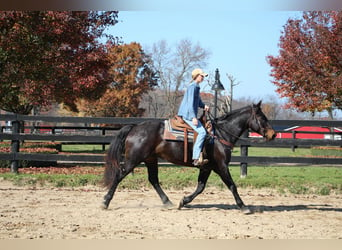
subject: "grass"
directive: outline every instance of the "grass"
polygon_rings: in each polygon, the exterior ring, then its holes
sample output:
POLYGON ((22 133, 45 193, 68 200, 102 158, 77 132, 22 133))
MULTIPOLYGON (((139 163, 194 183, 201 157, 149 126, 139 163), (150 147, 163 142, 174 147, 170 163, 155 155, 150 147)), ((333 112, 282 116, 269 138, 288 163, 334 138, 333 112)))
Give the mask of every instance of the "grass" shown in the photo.
MULTIPOLYGON (((249 147, 248 150, 248 155, 251 156, 260 156, 271 157, 275 156, 280 157, 305 157, 303 156, 311 155, 311 149, 309 148, 296 148, 294 152, 293 152, 291 148, 271 148, 253 147, 249 147)), ((235 156, 239 156, 240 154, 240 149, 241 148, 238 147, 234 148, 233 155, 235 156)))
MULTIPOLYGON (((282 193, 307 194, 328 195, 331 193, 342 194, 342 168, 334 167, 260 167, 252 166, 248 168, 248 176, 243 179, 239 177, 240 173, 240 168, 236 166, 229 167, 233 179, 239 188, 269 188, 274 189, 282 193)), ((0 174, 0 178, 11 181, 17 185, 31 185, 38 186, 51 185, 55 187, 62 187, 66 186, 71 187, 90 185, 100 185, 102 175, 98 168, 97 166, 97 173, 77 174, 47 174, 43 173, 35 174, 22 174, 14 175, 10 173, 4 173, 0 174)), ((159 167, 159 176, 162 187, 166 189, 182 189, 186 187, 196 187, 197 183, 198 169, 179 167, 159 167)), ((147 173, 146 168, 142 167, 135 168, 134 175, 128 175, 120 184, 119 189, 133 189, 138 190, 144 188, 152 188, 147 179, 147 173)), ((209 178, 207 186, 216 187, 220 189, 226 189, 226 187, 217 175, 213 173, 209 178)))
MULTIPOLYGON (((62 145, 62 152, 80 153, 104 153, 106 152, 102 150, 102 145, 74 145, 70 144, 68 145, 62 145)), ((108 149, 109 145, 106 145, 104 150, 108 149)))
POLYGON ((14 185, 22 186, 26 185, 35 186, 42 186, 65 187, 77 187, 89 185, 99 185, 100 179, 101 181, 101 176, 92 174, 86 174, 82 175, 70 174, 71 175, 63 174, 46 174, 42 173, 36 174, 16 174, 16 175, 9 173, 2 173, 0 176, 1 179, 12 181, 14 185))
MULTIPOLYGON (((248 155, 251 156, 260 156, 271 157, 275 156, 280 157, 304 157, 309 156, 332 157, 342 157, 342 151, 341 147, 323 147, 301 148, 296 148, 294 152, 293 152, 291 148, 273 148, 253 147, 249 147, 248 150, 248 155)), ((233 149, 233 155, 235 156, 239 156, 240 154, 240 149, 241 148, 237 147, 233 149)))
MULTIPOLYGON (((234 180, 238 187, 261 188, 269 188, 278 190, 280 193, 309 194, 328 195, 332 193, 342 194, 342 168, 334 167, 301 167, 269 166, 265 167, 259 166, 248 166, 248 177, 240 179, 240 169, 237 165, 228 167, 234 180)), ((41 186, 48 185, 56 187, 72 187, 90 185, 100 185, 103 171, 102 167, 94 167, 89 170, 85 171, 85 167, 77 168, 73 172, 66 168, 63 169, 58 167, 53 172, 51 167, 41 171, 21 171, 20 169, 21 174, 16 175, 9 173, 0 173, 0 179, 10 180, 17 185, 37 185, 41 186)), ((195 187, 197 184, 198 169, 179 167, 159 167, 159 177, 162 187, 166 189, 182 189, 186 187, 195 187)), ((279 156, 300 157, 310 155, 332 155, 341 156, 341 150, 339 147, 327 149, 325 148, 297 148, 294 153, 291 148, 263 148, 249 147, 249 156, 279 156)), ((124 189, 131 189, 152 188, 147 179, 147 172, 145 167, 139 167, 134 170, 134 175, 128 175, 120 184, 119 188, 124 189)), ((104 153, 101 145, 63 145, 62 152, 79 153, 104 153)), ((226 189, 226 187, 217 175, 213 173, 209 178, 207 186, 213 186, 222 189, 226 189)), ((240 155, 240 148, 236 147, 233 152, 233 155, 240 155)))
POLYGON ((328 195, 332 191, 338 193, 342 193, 342 169, 337 167, 313 167, 253 167, 249 168, 249 172, 246 179, 237 179, 237 185, 246 187, 250 186, 256 188, 272 188, 284 193, 288 192, 298 194, 308 194, 310 193, 324 195, 328 195))

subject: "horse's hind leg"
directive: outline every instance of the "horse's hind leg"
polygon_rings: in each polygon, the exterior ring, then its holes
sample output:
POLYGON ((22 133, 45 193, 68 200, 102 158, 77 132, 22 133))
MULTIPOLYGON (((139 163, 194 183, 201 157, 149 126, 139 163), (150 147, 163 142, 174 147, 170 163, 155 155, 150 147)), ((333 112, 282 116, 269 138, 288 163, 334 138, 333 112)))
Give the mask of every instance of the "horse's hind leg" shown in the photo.
POLYGON ((122 173, 122 170, 120 169, 115 169, 113 178, 113 182, 109 189, 107 193, 104 197, 104 202, 103 200, 102 208, 107 209, 110 203, 119 184, 128 173, 122 173))
POLYGON ((116 180, 118 179, 116 177, 115 180, 114 179, 113 183, 109 189, 107 193, 104 197, 104 202, 103 200, 102 207, 103 209, 107 209, 113 197, 117 187, 120 181, 116 180))
POLYGON ((109 204, 113 197, 119 183, 130 173, 131 173, 134 168, 137 164, 128 161, 125 165, 120 168, 115 168, 112 174, 113 181, 111 186, 110 186, 109 190, 105 196, 104 195, 104 199, 102 207, 105 209, 107 209, 109 205, 109 204))
POLYGON ((149 181, 156 191, 161 199, 164 205, 169 206, 173 205, 172 203, 162 189, 159 182, 158 173, 158 159, 156 158, 150 158, 145 161, 148 171, 148 179, 149 181))
POLYGON ((205 188, 206 184, 211 172, 210 170, 200 170, 200 172, 198 178, 198 184, 196 189, 195 192, 190 195, 185 197, 180 201, 178 209, 181 209, 185 205, 191 202, 196 197, 200 194, 202 193, 205 188))

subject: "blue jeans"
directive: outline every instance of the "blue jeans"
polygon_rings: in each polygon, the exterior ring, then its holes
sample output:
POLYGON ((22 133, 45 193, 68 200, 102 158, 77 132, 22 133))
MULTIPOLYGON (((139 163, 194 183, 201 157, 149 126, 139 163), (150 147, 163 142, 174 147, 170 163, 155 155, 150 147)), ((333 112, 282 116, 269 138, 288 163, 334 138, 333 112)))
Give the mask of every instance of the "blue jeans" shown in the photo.
POLYGON ((195 130, 198 134, 196 141, 193 147, 193 150, 192 159, 199 159, 201 151, 202 151, 203 144, 206 137, 206 131, 204 127, 202 125, 200 121, 198 121, 198 125, 197 126, 193 125, 192 121, 183 118, 183 120, 195 130))

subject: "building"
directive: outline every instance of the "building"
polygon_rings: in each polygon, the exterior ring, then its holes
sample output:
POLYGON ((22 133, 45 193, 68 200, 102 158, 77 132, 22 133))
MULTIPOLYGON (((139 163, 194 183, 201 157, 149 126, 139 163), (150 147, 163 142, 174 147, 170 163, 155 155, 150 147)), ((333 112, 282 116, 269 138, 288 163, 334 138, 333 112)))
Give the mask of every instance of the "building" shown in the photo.
MULTIPOLYGON (((331 128, 327 127, 307 126, 293 126, 295 127, 285 128, 280 128, 274 127, 274 128, 277 132, 277 138, 289 139, 293 138, 300 139, 325 139, 342 140, 342 128, 335 128, 337 127, 331 128)), ((249 136, 250 137, 255 137, 253 138, 261 137, 260 135, 254 132, 251 132, 249 136)))

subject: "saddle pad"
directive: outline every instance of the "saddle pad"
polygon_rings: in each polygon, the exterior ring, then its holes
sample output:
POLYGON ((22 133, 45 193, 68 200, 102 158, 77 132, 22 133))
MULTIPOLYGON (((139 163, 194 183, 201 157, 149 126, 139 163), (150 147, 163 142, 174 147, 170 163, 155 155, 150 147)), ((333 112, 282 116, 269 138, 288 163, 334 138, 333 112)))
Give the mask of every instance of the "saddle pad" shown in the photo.
MULTIPOLYGON (((164 123, 164 140, 182 141, 184 141, 184 131, 182 130, 176 130, 171 127, 170 120, 165 120, 164 123)), ((194 133, 192 132, 188 132, 188 140, 189 142, 193 142, 194 133)))

